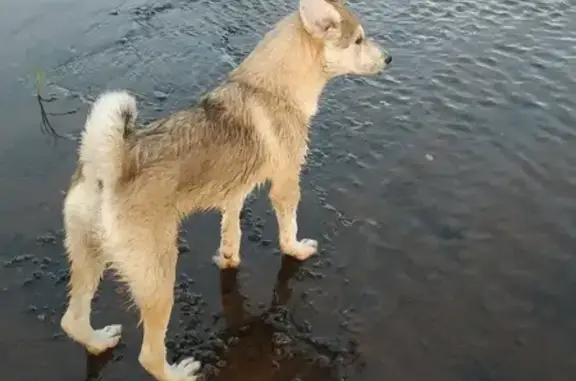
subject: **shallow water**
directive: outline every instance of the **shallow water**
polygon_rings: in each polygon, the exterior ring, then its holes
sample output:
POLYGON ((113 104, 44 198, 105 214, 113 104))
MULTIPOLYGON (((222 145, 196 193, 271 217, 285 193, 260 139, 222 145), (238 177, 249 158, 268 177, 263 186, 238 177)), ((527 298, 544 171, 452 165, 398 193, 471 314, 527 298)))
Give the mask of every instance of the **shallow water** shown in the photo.
MULTIPOLYGON (((176 293, 178 301, 168 336, 173 358, 192 353, 206 364, 204 371, 210 380, 323 381, 435 380, 458 381, 572 380, 576 378, 576 240, 576 148, 576 5, 568 1, 389 1, 351 2, 371 35, 385 45, 395 57, 391 68, 377 79, 339 78, 328 86, 313 130, 310 162, 302 183, 305 188, 299 216, 302 234, 320 239, 322 254, 301 265, 282 259, 276 249, 276 225, 263 191, 250 200, 244 219, 243 265, 238 273, 219 274, 210 259, 218 244, 218 218, 214 215, 197 216, 186 222, 176 293)), ((0 367, 8 381, 139 380, 147 377, 136 361, 141 337, 134 311, 128 311, 124 288, 108 279, 95 303, 94 324, 124 323, 123 345, 102 358, 88 358, 80 347, 63 337, 57 323, 65 301, 66 265, 62 250, 60 204, 74 166, 75 144, 60 139, 56 145, 40 134, 40 115, 34 92, 34 69, 44 71, 46 107, 51 122, 60 133, 76 133, 82 126, 90 99, 106 88, 128 88, 138 93, 144 120, 187 105, 219 81, 249 51, 262 33, 295 5, 291 2, 178 0, 153 2, 143 0, 80 2, 68 0, 6 1, 0 7, 0 34, 3 38, 0 66, 0 237, 0 306, 0 367)))

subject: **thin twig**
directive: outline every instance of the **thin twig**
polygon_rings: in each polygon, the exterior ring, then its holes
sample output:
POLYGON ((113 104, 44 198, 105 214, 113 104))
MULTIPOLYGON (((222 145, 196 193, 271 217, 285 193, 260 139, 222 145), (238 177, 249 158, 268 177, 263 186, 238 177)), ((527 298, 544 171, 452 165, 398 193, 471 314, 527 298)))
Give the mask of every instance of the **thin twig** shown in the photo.
POLYGON ((67 111, 59 112, 47 112, 47 115, 54 116, 63 116, 76 114, 79 110, 79 108, 75 108, 77 109, 67 111))
POLYGON ((43 104, 44 100, 41 95, 37 92, 36 97, 40 108, 41 118, 41 132, 45 135, 47 135, 55 139, 59 138, 64 139, 68 138, 62 135, 61 135, 55 130, 51 124, 46 111, 43 104))
MULTIPOLYGON (((49 120, 48 115, 58 115, 58 113, 47 113, 44 107, 44 103, 52 101, 54 99, 46 99, 41 96, 42 78, 43 76, 41 71, 37 70, 36 73, 36 97, 40 108, 41 120, 41 132, 45 135, 50 136, 53 140, 54 144, 56 144, 58 138, 63 139, 70 140, 70 138, 62 135, 57 132, 53 127, 49 120)), ((69 112, 59 114, 66 115, 71 114, 77 111, 77 110, 69 112)))

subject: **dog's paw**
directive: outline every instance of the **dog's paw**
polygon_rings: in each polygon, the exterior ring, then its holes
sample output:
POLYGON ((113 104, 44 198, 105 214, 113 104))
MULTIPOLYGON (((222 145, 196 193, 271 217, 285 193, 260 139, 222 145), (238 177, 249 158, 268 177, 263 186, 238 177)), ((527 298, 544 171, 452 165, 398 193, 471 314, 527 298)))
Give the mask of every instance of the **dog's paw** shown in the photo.
POLYGON ((197 374, 201 366, 200 362, 197 361, 192 357, 181 360, 179 363, 170 366, 168 372, 168 381, 193 381, 197 380, 198 376, 197 374))
POLYGON ((221 269, 225 269, 236 268, 240 265, 240 259, 239 255, 228 255, 224 254, 219 251, 216 255, 213 256, 213 260, 216 265, 221 269))
POLYGON ((311 239, 304 239, 295 242, 291 245, 283 248, 284 253, 302 261, 307 259, 313 255, 317 253, 318 247, 318 241, 311 239))
POLYGON ((92 354, 97 355, 104 352, 109 349, 114 347, 118 344, 121 337, 122 329, 122 325, 110 325, 101 329, 95 330, 89 343, 86 343, 86 347, 88 351, 92 354))

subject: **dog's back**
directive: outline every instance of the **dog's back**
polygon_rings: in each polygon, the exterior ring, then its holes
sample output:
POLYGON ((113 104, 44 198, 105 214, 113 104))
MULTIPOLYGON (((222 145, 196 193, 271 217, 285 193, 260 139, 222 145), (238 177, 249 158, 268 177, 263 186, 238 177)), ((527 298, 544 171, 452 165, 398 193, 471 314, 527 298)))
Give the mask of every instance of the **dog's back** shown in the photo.
POLYGON ((170 202, 184 213, 203 209, 220 208, 223 202, 238 193, 249 192, 254 186, 267 180, 271 172, 285 165, 300 165, 306 151, 307 135, 307 120, 297 109, 284 99, 274 97, 269 93, 240 83, 228 82, 202 98, 198 105, 153 122, 142 129, 131 130, 127 135, 125 160, 117 191, 132 199, 135 193, 144 194, 152 199, 170 202))

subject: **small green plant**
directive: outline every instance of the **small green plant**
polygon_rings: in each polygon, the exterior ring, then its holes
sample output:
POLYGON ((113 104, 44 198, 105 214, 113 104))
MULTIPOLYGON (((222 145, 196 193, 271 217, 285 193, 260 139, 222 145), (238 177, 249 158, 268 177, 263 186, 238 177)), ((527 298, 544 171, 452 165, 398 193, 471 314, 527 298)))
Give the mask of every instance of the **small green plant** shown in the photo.
POLYGON ((39 69, 36 69, 35 72, 35 78, 36 92, 37 96, 40 96, 41 90, 43 84, 44 76, 43 72, 39 69))

